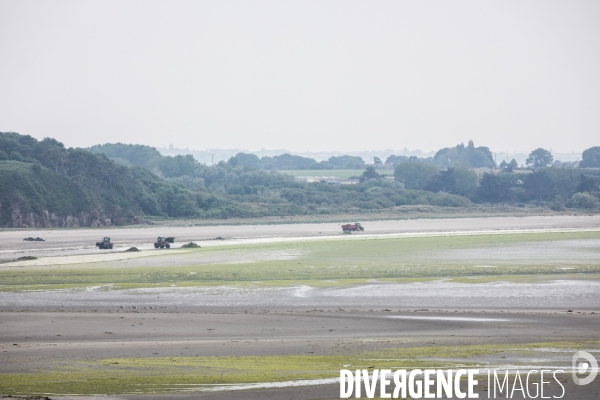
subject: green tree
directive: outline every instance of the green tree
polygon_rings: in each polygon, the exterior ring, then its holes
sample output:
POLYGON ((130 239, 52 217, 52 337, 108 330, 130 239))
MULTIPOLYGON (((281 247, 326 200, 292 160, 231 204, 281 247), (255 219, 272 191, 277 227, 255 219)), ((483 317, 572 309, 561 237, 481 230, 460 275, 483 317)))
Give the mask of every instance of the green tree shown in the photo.
POLYGON ((497 175, 493 173, 484 173, 482 177, 478 191, 479 198, 485 202, 488 202, 492 205, 508 201, 510 198, 509 186, 506 181, 502 179, 497 175))
POLYGON ((364 161, 361 157, 355 156, 344 155, 342 156, 334 156, 330 157, 327 161, 323 161, 318 164, 318 168, 327 169, 362 169, 364 166, 364 161))
POLYGON ((434 155, 434 161, 439 165, 448 167, 457 166, 471 167, 472 168, 487 167, 492 168, 496 166, 493 156, 488 147, 479 146, 481 147, 475 147, 473 141, 469 140, 467 147, 462 143, 452 148, 447 148, 441 149, 434 155))
POLYGON ((590 176, 582 174, 580 176, 580 183, 576 191, 577 192, 598 192, 600 188, 600 177, 590 176))
POLYGON ((517 168, 518 164, 516 160, 514 159, 513 158, 510 162, 502 161, 499 166, 503 171, 504 172, 513 172, 514 169, 517 168))
POLYGON ((546 167, 552 164, 553 160, 553 157, 550 151, 546 150, 542 148, 538 148, 531 152, 526 160, 526 164, 532 168, 537 169, 546 167))
POLYGON ((582 154, 582 160, 579 165, 582 168, 600 168, 600 146, 596 146, 586 149, 582 154))
POLYGON ((541 205, 541 201, 547 198, 552 194, 553 190, 553 183, 551 178, 545 169, 540 171, 534 171, 530 174, 526 175, 524 184, 526 191, 532 195, 537 201, 538 207, 541 205))
POLYGON ((359 181, 362 183, 370 179, 377 179, 382 178, 380 174, 376 172, 375 168, 372 166, 368 166, 361 176, 360 177, 359 181))
POLYGON ((255 154, 239 153, 234 157, 236 160, 238 165, 259 169, 261 166, 260 159, 255 154))
POLYGON ((582 193, 575 193, 572 198, 571 204, 573 208, 587 209, 591 209, 599 207, 599 202, 598 198, 586 192, 582 193))
POLYGON ((453 175, 455 180, 454 187, 453 191, 451 193, 463 196, 473 200, 476 194, 478 182, 478 178, 477 174, 474 170, 460 167, 456 167, 453 171, 453 175))
POLYGON ((409 157, 405 156, 391 155, 387 157, 385 161, 385 164, 392 164, 395 166, 394 167, 403 162, 409 161, 409 157))
POLYGON ((404 187, 410 189, 423 189, 430 178, 434 176, 439 171, 437 166, 417 161, 415 162, 405 162, 398 165, 394 172, 395 179, 404 184, 404 187))
POLYGON ((439 172, 431 177, 427 182, 424 187, 424 189, 429 191, 436 192, 440 192, 453 193, 454 191, 456 181, 453 168, 448 168, 447 170, 439 172))

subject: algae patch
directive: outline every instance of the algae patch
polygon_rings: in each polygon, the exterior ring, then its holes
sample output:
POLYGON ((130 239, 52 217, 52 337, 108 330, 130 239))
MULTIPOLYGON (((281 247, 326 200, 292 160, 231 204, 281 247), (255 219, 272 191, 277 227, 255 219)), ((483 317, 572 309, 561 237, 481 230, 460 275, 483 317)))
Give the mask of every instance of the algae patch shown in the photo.
POLYGON ((529 362, 539 356, 539 352, 556 353, 599 346, 600 341, 584 341, 580 342, 551 342, 510 345, 490 345, 405 347, 358 353, 327 355, 310 355, 199 357, 142 357, 102 359, 94 362, 80 361, 47 371, 15 374, 1 374, 0 393, 16 395, 26 394, 30 395, 47 393, 88 395, 101 394, 181 393, 199 390, 200 385, 229 384, 242 384, 332 378, 338 377, 341 368, 360 369, 395 369, 477 367, 496 362, 500 363, 500 355, 512 353, 529 362))
POLYGON ((199 248, 202 247, 197 244, 193 242, 189 242, 189 243, 183 245, 182 248, 199 248))

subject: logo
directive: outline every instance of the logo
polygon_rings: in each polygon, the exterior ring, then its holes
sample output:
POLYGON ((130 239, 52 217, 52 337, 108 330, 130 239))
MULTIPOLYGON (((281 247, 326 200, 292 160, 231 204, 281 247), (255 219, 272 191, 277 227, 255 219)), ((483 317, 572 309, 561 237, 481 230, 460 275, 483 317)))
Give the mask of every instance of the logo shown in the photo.
POLYGON ((572 361, 572 366, 573 370, 572 374, 573 380, 576 385, 586 385, 592 382, 596 377, 598 373, 598 363, 594 357, 589 353, 585 351, 579 351, 574 354, 572 361), (587 373, 589 374, 586 378, 581 378, 577 375, 582 375, 587 373))

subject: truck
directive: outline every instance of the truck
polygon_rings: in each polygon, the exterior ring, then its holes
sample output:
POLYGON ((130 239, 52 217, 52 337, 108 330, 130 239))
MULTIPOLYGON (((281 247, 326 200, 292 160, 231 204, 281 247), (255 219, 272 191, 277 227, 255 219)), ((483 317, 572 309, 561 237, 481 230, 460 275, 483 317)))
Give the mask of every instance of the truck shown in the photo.
POLYGON ((101 241, 97 242, 96 241, 96 246, 100 249, 111 249, 113 248, 113 244, 111 242, 109 237, 104 237, 101 241))
POLYGON ((364 229, 361 224, 357 222, 357 223, 352 224, 348 224, 342 225, 342 227, 343 233, 348 234, 349 234, 353 231, 364 231, 364 229))
POLYGON ((174 243, 175 239, 175 237, 158 237, 156 241, 154 242, 154 246, 156 249, 161 248, 165 248, 169 249, 171 243, 174 243))

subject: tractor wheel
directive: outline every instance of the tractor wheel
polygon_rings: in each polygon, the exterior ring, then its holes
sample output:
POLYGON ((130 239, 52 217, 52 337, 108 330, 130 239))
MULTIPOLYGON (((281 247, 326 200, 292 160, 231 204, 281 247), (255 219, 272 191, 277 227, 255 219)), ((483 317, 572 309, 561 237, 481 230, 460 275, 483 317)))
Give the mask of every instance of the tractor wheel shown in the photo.
POLYGON ((113 249, 113 244, 110 244, 109 247, 109 249, 113 249))
POLYGON ((154 246, 155 249, 158 249, 159 247, 159 245, 155 243, 154 246))
POLYGON ((170 248, 170 244, 166 243, 168 244, 165 245, 168 250, 170 248))

